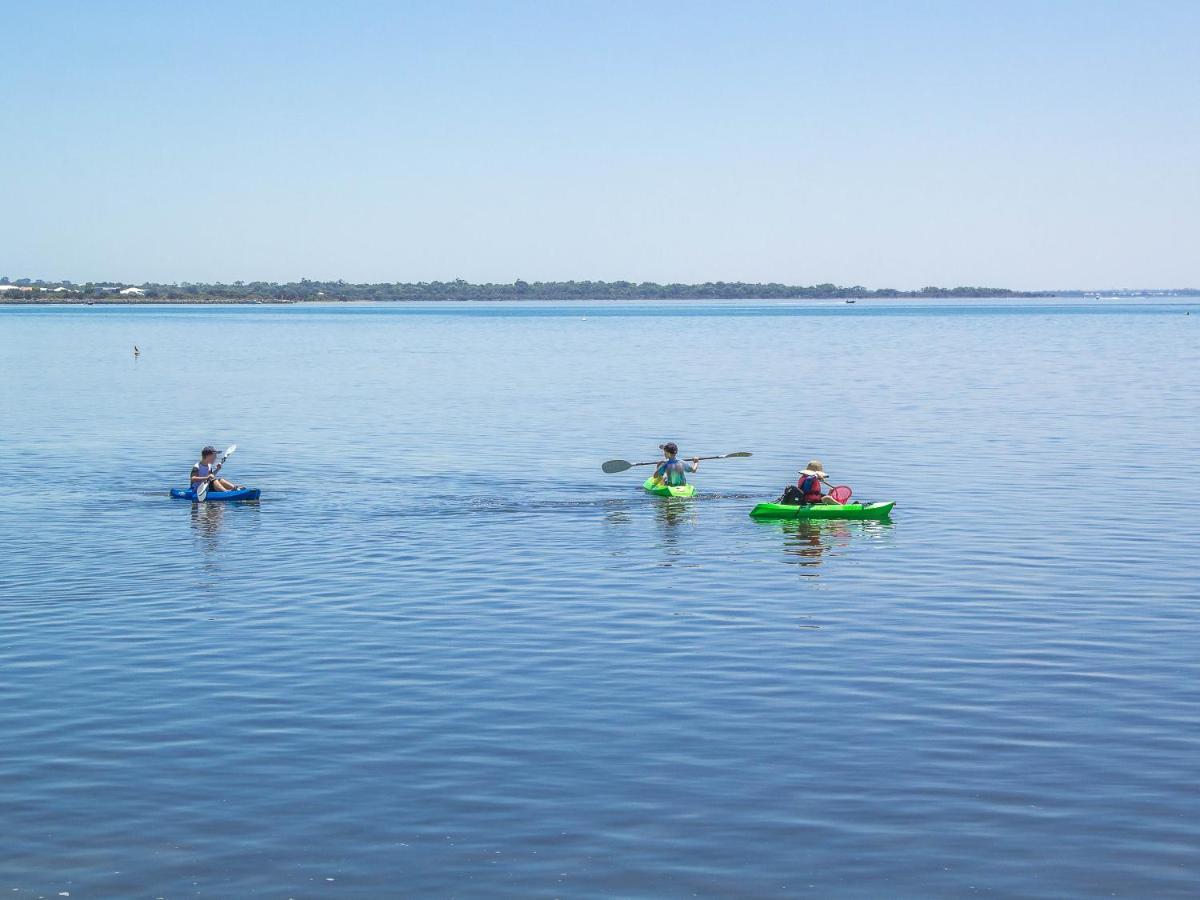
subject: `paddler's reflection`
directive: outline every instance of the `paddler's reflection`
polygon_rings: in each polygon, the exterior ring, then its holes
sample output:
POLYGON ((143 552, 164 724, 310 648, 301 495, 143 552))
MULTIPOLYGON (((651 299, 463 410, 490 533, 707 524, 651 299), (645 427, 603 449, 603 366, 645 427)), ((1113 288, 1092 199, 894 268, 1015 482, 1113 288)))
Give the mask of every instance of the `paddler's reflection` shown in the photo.
POLYGON ((671 498, 661 500, 656 503, 656 519, 666 530, 666 535, 670 540, 675 540, 675 536, 670 532, 678 526, 686 523, 691 524, 695 522, 695 507, 693 501, 681 498, 671 498))
POLYGON ((222 502, 207 502, 205 503, 193 503, 191 510, 191 523, 193 528, 203 541, 207 550, 217 550, 219 533, 226 510, 226 504, 222 502))
POLYGON ((681 498, 665 498, 655 503, 655 519, 662 531, 662 550, 671 557, 683 556, 687 551, 680 528, 681 525, 695 524, 696 519, 695 506, 692 500, 681 498))
MULTIPOLYGON (((890 539, 893 527, 890 521, 842 521, 838 520, 804 521, 800 520, 776 523, 784 537, 783 551, 789 558, 785 562, 805 567, 815 567, 820 565, 826 553, 831 550, 845 550, 852 545, 890 539)), ((807 571, 800 574, 817 575, 817 571, 807 571)))
POLYGON ((831 522, 793 521, 781 523, 780 528, 784 536, 783 550, 785 554, 797 557, 792 563, 802 566, 809 567, 820 566, 824 553, 836 543, 844 543, 851 535, 844 524, 831 522))

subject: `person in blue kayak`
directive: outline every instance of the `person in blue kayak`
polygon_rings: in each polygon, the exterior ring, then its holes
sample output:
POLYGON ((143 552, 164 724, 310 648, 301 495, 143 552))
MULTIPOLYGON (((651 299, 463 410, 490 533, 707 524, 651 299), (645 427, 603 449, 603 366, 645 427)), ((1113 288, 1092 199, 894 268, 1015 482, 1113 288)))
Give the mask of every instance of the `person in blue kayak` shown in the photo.
POLYGON ((805 468, 800 472, 800 476, 796 485, 789 485, 780 499, 780 503, 790 505, 837 504, 837 501, 822 492, 822 482, 826 483, 827 475, 820 460, 810 460, 805 468))
POLYGON ((214 470, 217 451, 211 446, 206 446, 201 453, 200 461, 192 467, 190 481, 190 485, 194 490, 200 482, 209 481, 209 490, 220 491, 229 491, 238 490, 243 487, 228 481, 217 476, 214 470))
POLYGON ((652 477, 656 483, 672 486, 681 486, 687 484, 686 475, 687 471, 695 473, 698 469, 700 459, 695 457, 687 462, 682 461, 677 458, 678 450, 677 444, 673 442, 668 442, 659 446, 665 458, 656 468, 652 477))

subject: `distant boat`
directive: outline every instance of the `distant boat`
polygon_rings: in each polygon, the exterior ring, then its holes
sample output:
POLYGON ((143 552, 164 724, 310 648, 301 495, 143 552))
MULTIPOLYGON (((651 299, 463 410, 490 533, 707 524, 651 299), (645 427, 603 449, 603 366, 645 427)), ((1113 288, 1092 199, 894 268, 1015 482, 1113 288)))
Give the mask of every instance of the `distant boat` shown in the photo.
POLYGON ((845 303, 849 304, 853 304, 857 302, 855 299, 847 299, 846 298, 845 303))
POLYGON ((94 301, 89 301, 91 300, 87 301, 87 305, 91 306, 94 305, 94 301))

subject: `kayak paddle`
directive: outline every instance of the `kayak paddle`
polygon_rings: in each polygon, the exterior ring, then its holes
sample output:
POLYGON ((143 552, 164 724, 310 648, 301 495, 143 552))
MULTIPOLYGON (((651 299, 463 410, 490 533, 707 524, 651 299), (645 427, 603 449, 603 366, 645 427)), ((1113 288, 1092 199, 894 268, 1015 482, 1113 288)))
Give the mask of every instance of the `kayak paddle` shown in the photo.
MULTIPOLYGON (((647 462, 632 463, 625 460, 614 459, 602 463, 602 469, 605 473, 612 474, 622 472, 634 467, 662 464, 663 459, 647 462)), ((752 456, 751 452, 741 451, 712 456, 697 457, 701 460, 710 460, 730 458, 743 458, 752 456)), ((693 457, 682 458, 689 461, 693 457)))
MULTIPOLYGON (((233 444, 221 454, 219 459, 215 466, 210 469, 210 477, 217 474, 225 462, 233 453, 237 449, 237 444, 233 444)), ((209 478, 197 483, 195 490, 197 502, 205 502, 207 496, 209 484, 209 478)))

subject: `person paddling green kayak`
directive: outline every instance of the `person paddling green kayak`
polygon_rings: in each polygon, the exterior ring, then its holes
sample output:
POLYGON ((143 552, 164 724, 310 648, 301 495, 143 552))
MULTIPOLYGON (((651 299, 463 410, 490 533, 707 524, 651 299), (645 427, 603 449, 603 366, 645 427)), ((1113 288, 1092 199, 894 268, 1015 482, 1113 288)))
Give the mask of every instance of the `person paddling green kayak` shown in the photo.
POLYGON ((604 472, 610 474, 622 472, 632 468, 643 466, 655 466, 654 473, 641 485, 645 491, 662 497, 692 497, 695 493, 695 485, 687 484, 686 471, 697 472, 700 460, 708 460, 751 457, 751 452, 741 451, 710 456, 694 457, 685 462, 678 459, 678 447, 673 441, 659 446, 665 458, 661 461, 631 462, 621 459, 614 459, 604 462, 601 467, 604 472))
POLYGON ((669 488, 687 486, 686 473, 690 470, 691 474, 697 472, 700 461, 699 457, 694 457, 686 463, 678 459, 678 445, 673 442, 668 442, 659 446, 664 456, 664 461, 658 465, 650 479, 655 485, 665 486, 669 488))
POLYGON ((778 502, 782 504, 802 506, 816 504, 838 504, 844 501, 822 493, 822 484, 828 484, 827 475, 820 460, 809 460, 807 465, 799 474, 800 476, 796 485, 789 485, 784 491, 778 502))
POLYGON ((828 485, 827 475, 820 460, 811 460, 800 473, 800 477, 796 485, 789 485, 779 499, 772 503, 760 503, 751 510, 750 516, 756 519, 806 520, 813 519, 840 519, 887 520, 896 502, 849 502, 854 492, 846 485, 831 486, 828 495, 821 491, 822 484, 828 485))

